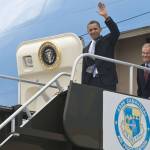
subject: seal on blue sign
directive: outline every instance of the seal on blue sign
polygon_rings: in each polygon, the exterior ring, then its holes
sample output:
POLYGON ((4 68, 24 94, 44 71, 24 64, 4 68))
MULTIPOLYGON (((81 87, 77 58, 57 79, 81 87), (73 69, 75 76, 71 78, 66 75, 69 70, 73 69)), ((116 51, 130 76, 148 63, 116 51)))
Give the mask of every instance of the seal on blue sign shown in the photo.
POLYGON ((114 118, 114 122, 115 130, 117 137, 122 147, 126 150, 144 150, 146 147, 149 141, 150 135, 150 123, 147 111, 146 110, 142 104, 136 99, 134 98, 129 97, 122 100, 117 107, 114 118))

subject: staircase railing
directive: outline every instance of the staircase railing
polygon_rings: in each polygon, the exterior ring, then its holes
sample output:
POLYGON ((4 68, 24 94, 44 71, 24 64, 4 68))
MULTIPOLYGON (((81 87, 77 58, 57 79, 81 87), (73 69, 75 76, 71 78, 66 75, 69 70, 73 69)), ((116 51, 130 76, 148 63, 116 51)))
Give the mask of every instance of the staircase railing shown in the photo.
MULTIPOLYGON (((22 111, 26 110, 27 115, 28 117, 28 121, 30 120, 32 116, 30 112, 29 110, 28 112, 27 106, 33 102, 34 101, 48 88, 49 88, 55 81, 57 86, 59 87, 56 87, 60 90, 62 90, 62 88, 59 83, 58 80, 61 76, 70 76, 70 74, 65 72, 61 72, 63 73, 60 73, 57 75, 46 84, 36 93, 25 103, 17 110, 9 117, 1 124, 0 125, 0 130, 2 130, 7 124, 11 122, 11 130, 12 134, 9 135, 0 145, 1 148, 10 138, 14 136, 18 136, 17 132, 16 134, 15 131, 15 117, 21 113, 22 111)), ((14 80, 16 80, 15 78, 14 80)))
MULTIPOLYGON (((46 84, 44 83, 36 82, 29 80, 24 79, 11 76, 0 74, 0 79, 12 80, 16 81, 21 82, 32 84, 43 86, 46 84)), ((50 85, 51 88, 58 88, 58 87, 54 85, 50 85)))
MULTIPOLYGON (((15 135, 17 136, 19 134, 15 133, 15 117, 20 113, 25 110, 28 115, 29 120, 30 120, 32 116, 31 115, 27 108, 28 105, 34 101, 38 97, 49 87, 53 87, 52 85, 55 81, 56 83, 56 87, 53 88, 59 88, 57 89, 62 90, 62 88, 59 83, 57 79, 64 75, 66 76, 70 76, 70 74, 68 73, 62 72, 57 75, 45 85, 34 95, 22 106, 16 111, 7 119, 1 124, 0 125, 0 130, 4 128, 7 124, 11 122, 12 125, 11 130, 13 133, 3 141, 0 145, 0 147, 4 144, 12 137, 15 135)), ((94 59, 98 59, 110 62, 117 64, 119 64, 123 65, 128 66, 130 70, 129 73, 129 93, 132 94, 133 94, 133 69, 136 68, 145 70, 149 70, 150 72, 150 68, 148 68, 138 65, 131 63, 130 63, 123 61, 118 60, 105 57, 91 54, 86 53, 88 54, 82 54, 77 57, 74 63, 72 70, 71 77, 71 81, 74 81, 75 74, 77 65, 81 59, 83 59, 85 57, 89 57, 94 59)), ((29 83, 34 84, 43 84, 41 83, 34 83, 33 81, 29 81, 29 83)), ((14 78, 14 80, 18 80, 20 81, 19 79, 14 78)), ((23 83, 25 81, 23 80, 22 80, 23 83)), ((0 77, 2 77, 1 74, 0 77)), ((6 77, 4 77, 4 78, 8 78, 6 77)), ((9 75, 8 77, 9 78, 9 75)))
POLYGON ((72 70, 71 77, 71 81, 75 80, 74 79, 76 69, 77 65, 81 59, 83 59, 85 57, 89 57, 94 59, 98 59, 110 62, 117 64, 119 64, 127 66, 130 68, 129 75, 129 94, 133 94, 133 72, 134 68, 142 69, 145 70, 149 70, 150 72, 150 68, 148 68, 138 65, 131 63, 130 63, 123 61, 118 60, 105 57, 91 54, 87 53, 86 54, 82 54, 77 57, 74 63, 72 70))

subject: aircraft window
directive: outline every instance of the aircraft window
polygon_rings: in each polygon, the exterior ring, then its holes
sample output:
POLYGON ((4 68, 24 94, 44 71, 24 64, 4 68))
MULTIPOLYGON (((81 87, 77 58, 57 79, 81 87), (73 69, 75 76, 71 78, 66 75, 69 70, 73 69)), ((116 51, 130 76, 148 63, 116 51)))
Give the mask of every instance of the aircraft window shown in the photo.
POLYGON ((23 58, 25 66, 28 67, 33 67, 33 65, 32 56, 24 56, 23 58))
POLYGON ((47 0, 11 0, 0 0, 1 9, 0 18, 0 32, 4 32, 16 26, 24 23, 35 18, 36 17, 40 14, 45 4, 45 1, 47 0))

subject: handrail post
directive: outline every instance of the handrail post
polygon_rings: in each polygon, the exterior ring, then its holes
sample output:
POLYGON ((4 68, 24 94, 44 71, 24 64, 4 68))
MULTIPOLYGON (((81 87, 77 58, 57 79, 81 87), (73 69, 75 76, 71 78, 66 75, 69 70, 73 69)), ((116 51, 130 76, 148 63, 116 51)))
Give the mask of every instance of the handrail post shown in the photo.
POLYGON ((13 118, 11 122, 11 133, 14 133, 15 131, 15 118, 13 118))
POLYGON ((71 76, 70 80, 73 81, 74 80, 74 76, 76 69, 76 67, 81 58, 82 58, 88 54, 80 54, 76 59, 74 62, 72 69, 71 76))
POLYGON ((24 110, 27 115, 27 116, 29 120, 32 116, 28 108, 26 106, 24 110))
POLYGON ((134 67, 132 66, 130 66, 130 70, 129 75, 130 79, 129 77, 129 94, 133 95, 133 76, 134 72, 132 71, 134 71, 134 67))
POLYGON ((55 82, 59 90, 59 92, 63 91, 63 89, 58 80, 55 81, 55 82))

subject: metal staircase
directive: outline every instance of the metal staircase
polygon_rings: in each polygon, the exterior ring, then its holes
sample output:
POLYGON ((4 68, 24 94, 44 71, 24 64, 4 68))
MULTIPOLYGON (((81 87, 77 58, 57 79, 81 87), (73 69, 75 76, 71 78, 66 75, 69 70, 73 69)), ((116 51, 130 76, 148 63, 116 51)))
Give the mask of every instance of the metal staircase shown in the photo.
POLYGON ((57 75, 50 81, 45 85, 22 106, 18 106, 14 108, 4 108, 2 109, 8 112, 6 113, 5 111, 5 117, 3 114, 3 117, 1 121, 6 120, 0 125, 1 135, 1 143, 0 145, 1 149, 5 149, 7 150, 13 147, 15 148, 13 149, 20 149, 20 147, 24 148, 23 146, 26 150, 29 145, 29 149, 33 149, 32 146, 37 148, 35 145, 39 145, 38 147, 46 147, 45 144, 43 145, 44 142, 38 142, 39 140, 42 141, 50 140, 66 141, 65 137, 62 134, 62 121, 58 121, 59 118, 63 118, 59 115, 62 115, 60 109, 64 108, 63 107, 58 105, 63 105, 64 101, 64 97, 66 92, 63 92, 63 90, 58 81, 58 79, 62 76, 70 76, 70 74, 62 72, 57 75), (47 104, 42 108, 36 112, 33 113, 28 110, 28 105, 35 101, 37 97, 39 97, 47 88, 51 86, 55 81, 58 87, 59 91, 59 97, 55 96, 51 98, 47 104), (46 111, 46 113, 45 114, 45 110, 53 111, 49 113, 46 111), (61 100, 57 100, 55 99, 60 99, 61 96, 61 100), (49 105, 48 109, 46 109, 47 107, 49 105), (50 116, 51 114, 50 119, 49 118, 49 114, 50 116), (54 120, 52 119, 53 117, 54 115, 54 120), (52 132, 51 130, 50 128, 52 128, 52 132), (25 144, 27 147, 25 148, 25 144), (61 95, 63 94, 64 96, 61 95))
POLYGON ((0 144, 0 149, 5 150, 12 150, 10 149, 19 150, 68 150, 78 150, 99 149, 103 149, 103 140, 102 113, 102 105, 99 101, 99 97, 102 98, 101 95, 102 92, 97 87, 93 87, 82 85, 83 84, 77 85, 73 83, 73 82, 77 64, 81 58, 86 57, 91 57, 95 59, 100 59, 108 61, 125 65, 130 67, 129 93, 132 94, 133 90, 133 68, 147 69, 147 68, 133 64, 103 57, 90 54, 81 54, 76 60, 74 64, 71 76, 71 80, 69 90, 63 91, 57 79, 63 76, 68 76, 71 74, 65 73, 61 73, 56 76, 50 81, 45 85, 22 106, 18 108, 12 114, 12 112, 7 115, 9 116, 0 126, 0 131, 5 129, 7 126, 7 133, 8 137, 0 144), (55 82, 60 93, 52 97, 46 105, 42 107, 39 111, 32 113, 28 110, 28 105, 37 99, 36 98, 50 86, 55 82), (88 109, 84 107, 85 103, 84 99, 87 98, 88 103, 91 104, 88 109), (96 103, 92 103, 92 96, 96 98, 96 103), (81 113, 76 109, 80 109, 81 113), (93 95, 88 93, 93 92, 93 95), (89 97, 86 97, 86 92, 89 97), (82 96, 78 95, 82 93, 82 96), (87 118, 87 120, 83 120, 87 118))
POLYGON ((38 150, 57 149, 55 150, 62 148, 63 146, 65 150, 67 146, 68 147, 66 138, 64 135, 63 125, 62 123, 63 111, 67 92, 63 92, 57 96, 52 100, 42 109, 31 117, 33 118, 31 119, 23 125, 19 127, 16 128, 15 132, 10 135, 13 135, 6 143, 2 145, 1 149, 5 150, 16 149, 25 149, 34 150, 34 149, 38 150))

